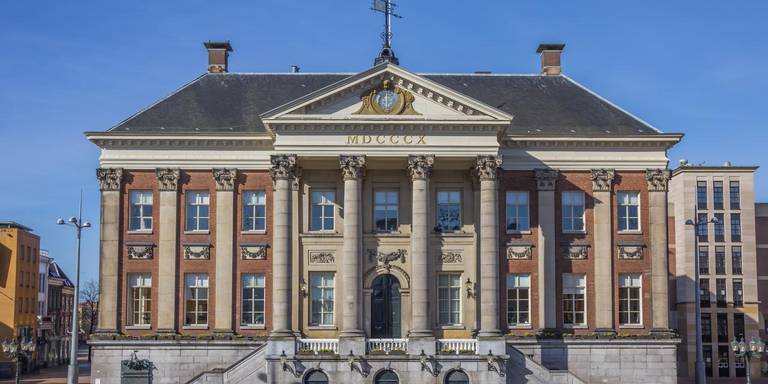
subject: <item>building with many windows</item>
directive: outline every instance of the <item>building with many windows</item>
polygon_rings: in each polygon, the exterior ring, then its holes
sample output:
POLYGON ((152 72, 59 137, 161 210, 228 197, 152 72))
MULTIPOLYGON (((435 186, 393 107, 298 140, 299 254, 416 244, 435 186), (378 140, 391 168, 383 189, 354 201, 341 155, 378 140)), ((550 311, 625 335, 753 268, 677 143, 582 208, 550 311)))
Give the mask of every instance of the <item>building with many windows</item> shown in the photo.
MULTIPOLYGON (((695 358, 695 300, 699 300, 701 305, 702 340, 706 375, 715 379, 746 376, 746 365, 743 359, 736 358, 729 346, 734 338, 750 340, 759 336, 761 325, 760 299, 758 293, 758 262, 756 244, 756 206, 754 200, 754 173, 757 167, 717 166, 697 166, 684 163, 673 171, 670 186, 670 213, 673 223, 671 241, 675 261, 673 267, 676 283, 676 293, 673 297, 675 322, 683 341, 679 349, 679 370, 682 377, 693 377, 695 358), (701 291, 696 296, 694 286, 697 260, 701 291), (695 227, 685 223, 689 220, 706 224, 695 227)), ((762 374, 761 364, 752 364, 752 377, 762 374)))
POLYGON ((104 132, 88 132, 86 137, 101 149, 99 179, 101 188, 100 331, 89 341, 94 348, 93 379, 117 383, 121 362, 134 354, 153 363, 154 382, 387 383, 519 383, 578 382, 671 383, 676 381, 675 337, 668 320, 667 151, 682 135, 663 133, 561 74, 561 44, 540 44, 541 73, 527 75, 413 73, 401 66, 389 47, 384 48, 374 67, 357 73, 231 73, 228 66, 229 42, 208 42, 208 72, 146 109, 104 132))

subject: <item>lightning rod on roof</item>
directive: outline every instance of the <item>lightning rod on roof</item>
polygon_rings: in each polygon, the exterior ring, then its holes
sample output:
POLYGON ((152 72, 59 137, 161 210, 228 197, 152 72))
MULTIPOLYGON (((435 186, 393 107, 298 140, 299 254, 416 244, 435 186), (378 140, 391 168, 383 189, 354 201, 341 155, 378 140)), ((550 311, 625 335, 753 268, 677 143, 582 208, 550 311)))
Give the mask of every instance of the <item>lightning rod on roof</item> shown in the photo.
POLYGON ((384 31, 382 34, 383 46, 378 57, 375 59, 374 64, 378 65, 385 62, 389 62, 394 64, 399 65, 399 61, 395 55, 391 45, 392 36, 391 25, 391 17, 399 18, 403 17, 394 13, 394 9, 397 5, 389 0, 373 0, 373 4, 371 10, 382 13, 385 21, 384 26, 384 31))

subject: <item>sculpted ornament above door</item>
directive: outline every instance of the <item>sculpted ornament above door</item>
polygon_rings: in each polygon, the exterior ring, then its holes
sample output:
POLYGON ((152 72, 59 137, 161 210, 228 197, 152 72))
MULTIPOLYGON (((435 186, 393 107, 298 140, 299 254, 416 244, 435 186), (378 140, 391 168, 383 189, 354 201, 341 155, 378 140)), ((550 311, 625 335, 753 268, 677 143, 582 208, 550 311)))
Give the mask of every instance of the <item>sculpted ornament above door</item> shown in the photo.
POLYGON ((372 115, 420 115, 420 113, 416 112, 413 107, 414 96, 408 91, 396 86, 389 80, 384 80, 380 86, 370 90, 361 96, 362 103, 360 108, 355 114, 372 115))

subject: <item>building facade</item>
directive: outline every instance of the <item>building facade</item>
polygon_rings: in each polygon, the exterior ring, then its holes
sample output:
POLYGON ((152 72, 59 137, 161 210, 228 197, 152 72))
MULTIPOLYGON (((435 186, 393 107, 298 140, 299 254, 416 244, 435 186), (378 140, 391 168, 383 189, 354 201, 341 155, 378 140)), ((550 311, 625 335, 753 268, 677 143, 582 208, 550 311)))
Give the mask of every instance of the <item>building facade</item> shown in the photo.
MULTIPOLYGON (((38 253, 40 238, 29 228, 17 223, 8 221, 0 221, 0 309, 0 339, 10 339, 17 338, 25 341, 36 340, 37 321, 36 317, 37 299, 38 253)), ((9 360, 4 354, 0 354, 0 376, 12 376, 15 371, 15 363, 9 360)), ((25 359, 21 365, 23 371, 29 371, 33 366, 32 359, 25 359)))
MULTIPOLYGON (((754 200, 754 173, 757 167, 739 167, 727 165, 720 167, 686 165, 674 169, 670 189, 671 212, 673 217, 676 290, 675 300, 676 324, 683 341, 679 350, 679 370, 682 377, 694 377, 695 351, 695 300, 699 300, 701 305, 702 338, 706 376, 716 379, 746 376, 746 365, 743 359, 736 358, 729 345, 736 338, 748 341, 758 337, 762 326, 758 285, 758 262, 756 243, 756 206, 754 200), (694 287, 696 262, 698 257, 700 292, 697 296, 694 287), (696 227, 685 223, 689 220, 707 224, 696 227)), ((762 375, 762 364, 752 364, 752 377, 762 375)))
POLYGON ((106 131, 85 134, 102 149, 97 176, 101 185, 100 330, 93 338, 93 381, 113 382, 119 379, 120 364, 134 353, 152 362, 156 382, 382 383, 655 382, 676 382, 676 339, 669 323, 667 224, 667 151, 682 135, 662 133, 561 74, 560 59, 563 45, 540 45, 541 73, 529 75, 461 74, 416 74, 403 69, 387 47, 371 69, 355 74, 275 74, 229 73, 230 43, 208 42, 208 72, 156 104, 106 131))
POLYGON ((37 310, 43 310, 43 314, 39 315, 38 346, 38 364, 50 367, 69 363, 71 339, 71 323, 72 309, 74 305, 74 285, 55 261, 45 251, 45 255, 41 254, 41 266, 43 261, 42 257, 46 258, 46 267, 45 275, 41 277, 41 283, 45 283, 45 297, 44 306, 37 310))

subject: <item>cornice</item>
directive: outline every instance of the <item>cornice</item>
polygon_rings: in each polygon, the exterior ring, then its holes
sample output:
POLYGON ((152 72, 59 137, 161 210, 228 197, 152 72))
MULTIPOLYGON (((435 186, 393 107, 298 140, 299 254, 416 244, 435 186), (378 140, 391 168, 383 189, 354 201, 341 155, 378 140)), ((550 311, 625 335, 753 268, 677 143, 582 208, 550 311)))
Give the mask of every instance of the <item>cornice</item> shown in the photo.
POLYGON ((633 147, 660 148, 669 149, 681 140, 683 136, 682 134, 660 134, 658 135, 640 135, 607 137, 593 136, 572 137, 556 136, 548 136, 544 137, 534 136, 506 136, 502 138, 501 143, 503 148, 559 148, 563 147, 572 148, 600 148, 633 147))
POLYGON ((269 134, 246 135, 206 134, 162 134, 140 133, 90 132, 84 133, 88 140, 103 149, 147 147, 154 148, 176 148, 180 149, 189 148, 235 148, 268 149, 272 147, 272 138, 269 134))

